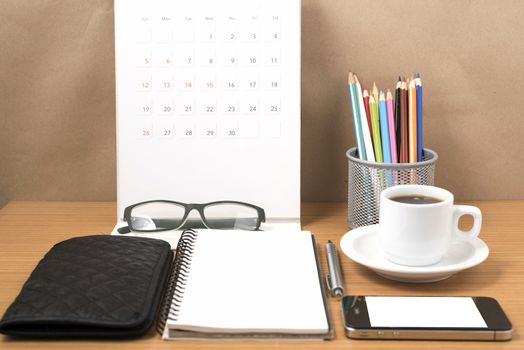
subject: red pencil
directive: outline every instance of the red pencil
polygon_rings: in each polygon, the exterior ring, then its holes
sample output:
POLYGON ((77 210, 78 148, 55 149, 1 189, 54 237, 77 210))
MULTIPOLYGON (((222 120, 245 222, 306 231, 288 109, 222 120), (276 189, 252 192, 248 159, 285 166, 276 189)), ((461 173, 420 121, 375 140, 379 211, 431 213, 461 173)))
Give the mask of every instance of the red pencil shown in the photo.
MULTIPOLYGON (((369 94, 367 90, 365 88, 363 91, 363 98, 365 110, 369 128, 370 135, 373 135, 371 120, 370 114, 369 101, 369 94)), ((374 148, 373 139, 374 138, 371 138, 371 140, 374 148)))
POLYGON ((400 128, 401 126, 400 135, 400 163, 409 163, 409 158, 408 154, 409 150, 408 141, 408 132, 407 97, 407 85, 405 81, 402 81, 400 91, 400 128))

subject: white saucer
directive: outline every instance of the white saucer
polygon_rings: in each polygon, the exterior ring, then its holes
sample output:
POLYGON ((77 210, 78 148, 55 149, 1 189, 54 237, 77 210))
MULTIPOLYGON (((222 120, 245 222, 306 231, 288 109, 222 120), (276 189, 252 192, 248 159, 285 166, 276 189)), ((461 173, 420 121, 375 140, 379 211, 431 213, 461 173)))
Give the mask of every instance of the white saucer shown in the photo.
POLYGON ((489 248, 481 239, 477 238, 453 241, 450 248, 441 261, 434 265, 419 267, 414 267, 399 265, 388 260, 384 255, 378 241, 379 225, 374 225, 357 228, 348 232, 341 239, 340 244, 342 251, 352 260, 373 270, 378 274, 386 278, 403 282, 419 283, 434 282, 446 279, 454 274, 482 263, 489 256, 489 248))

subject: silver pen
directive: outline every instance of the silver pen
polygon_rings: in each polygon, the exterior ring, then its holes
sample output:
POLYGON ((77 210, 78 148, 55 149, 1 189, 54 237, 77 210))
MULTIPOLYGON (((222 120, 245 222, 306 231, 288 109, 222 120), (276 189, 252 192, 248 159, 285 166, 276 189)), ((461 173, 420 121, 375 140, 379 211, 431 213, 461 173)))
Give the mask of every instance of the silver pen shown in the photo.
POLYGON ((339 261, 335 244, 329 240, 326 244, 326 252, 328 267, 328 273, 326 273, 326 280, 329 291, 332 296, 337 297, 342 297, 344 293, 343 281, 341 272, 340 261, 339 261))

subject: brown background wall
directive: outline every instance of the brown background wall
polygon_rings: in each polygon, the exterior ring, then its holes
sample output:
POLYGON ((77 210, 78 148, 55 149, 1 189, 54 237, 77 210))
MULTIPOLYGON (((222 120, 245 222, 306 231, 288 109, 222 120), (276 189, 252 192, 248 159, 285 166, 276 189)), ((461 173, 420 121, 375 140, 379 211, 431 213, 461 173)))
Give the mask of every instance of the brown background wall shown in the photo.
MULTIPOLYGON (((524 108, 524 20, 524 1, 387 1, 302 0, 302 200, 341 201, 347 197, 347 166, 344 151, 355 143, 346 93, 347 70, 356 71, 367 88, 375 79, 380 88, 393 88, 398 74, 409 75, 417 71, 423 75, 425 146, 438 151, 437 184, 453 191, 461 199, 524 198, 524 187, 521 178, 524 173, 524 117, 521 113, 524 108)), ((86 1, 2 0, 0 4, 0 203, 10 199, 55 200, 114 200, 116 191, 115 164, 113 11, 111 0, 86 1)))

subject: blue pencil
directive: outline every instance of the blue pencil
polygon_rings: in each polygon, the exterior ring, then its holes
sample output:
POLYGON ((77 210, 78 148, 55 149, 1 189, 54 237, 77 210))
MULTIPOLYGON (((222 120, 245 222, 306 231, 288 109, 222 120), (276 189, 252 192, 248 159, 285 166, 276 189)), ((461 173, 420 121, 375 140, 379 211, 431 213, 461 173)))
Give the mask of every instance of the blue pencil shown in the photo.
POLYGON ((391 156, 389 134, 388 121, 386 105, 385 96, 383 92, 384 91, 380 91, 379 104, 379 114, 381 134, 382 147, 383 159, 384 163, 391 163, 391 156))
POLYGON ((353 76, 353 75, 350 71, 348 78, 348 91, 349 97, 351 104, 355 134, 355 139, 356 139, 359 158, 362 160, 366 160, 365 146, 362 132, 360 120, 359 105, 357 97, 357 93, 353 76))
POLYGON ((418 72, 415 79, 416 85, 416 99, 417 111, 416 109, 417 117, 417 161, 420 162, 422 161, 423 153, 423 145, 422 147, 423 141, 422 136, 423 134, 422 129, 423 131, 422 124, 422 85, 420 75, 418 72))

